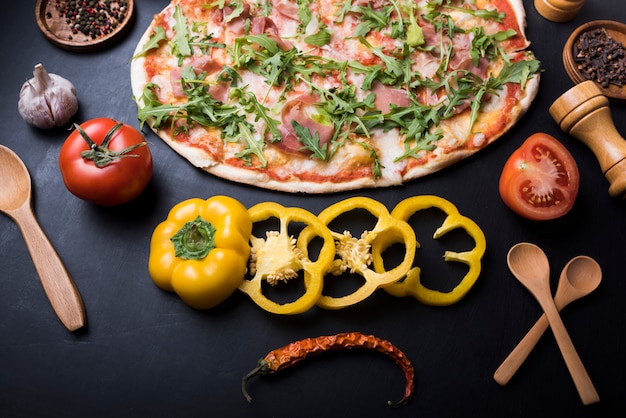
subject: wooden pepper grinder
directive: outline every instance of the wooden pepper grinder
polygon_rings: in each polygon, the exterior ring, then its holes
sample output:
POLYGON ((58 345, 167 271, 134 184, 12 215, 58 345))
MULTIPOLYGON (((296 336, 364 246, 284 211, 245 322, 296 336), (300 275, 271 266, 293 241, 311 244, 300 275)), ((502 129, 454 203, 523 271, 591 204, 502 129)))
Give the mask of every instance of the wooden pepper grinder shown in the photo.
POLYGON ((535 0, 534 3, 536 10, 545 18, 554 22, 566 22, 574 19, 584 4, 584 0, 535 0))
POLYGON ((609 193, 614 198, 626 198, 626 141, 618 132, 614 124, 611 114, 608 101, 594 81, 589 80, 576 85, 561 96, 551 105, 549 112, 561 129, 585 143, 594 153, 606 178, 610 182, 609 193))

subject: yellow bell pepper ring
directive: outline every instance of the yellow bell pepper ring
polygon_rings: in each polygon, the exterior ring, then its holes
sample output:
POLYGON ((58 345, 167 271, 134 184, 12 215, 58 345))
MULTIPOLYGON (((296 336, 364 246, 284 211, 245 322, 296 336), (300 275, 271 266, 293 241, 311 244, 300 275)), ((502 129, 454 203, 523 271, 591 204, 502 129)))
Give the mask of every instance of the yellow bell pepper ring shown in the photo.
POLYGON ((244 280, 238 288, 245 293, 259 306, 270 313, 286 315, 292 315, 302 313, 314 306, 322 292, 324 275, 333 261, 335 252, 333 237, 327 227, 313 214, 303 208, 285 207, 275 202, 262 202, 250 208, 249 211, 253 224, 275 218, 280 221, 279 231, 271 230, 266 232, 265 239, 251 235, 252 252, 249 265, 249 274, 253 278, 244 280), (297 280, 300 276, 302 272, 305 288, 304 293, 295 300, 282 304, 268 298, 264 292, 264 283, 274 286, 286 281, 297 280), (289 235, 291 223, 303 226, 322 240, 319 252, 314 262, 309 256, 309 243, 289 235))
POLYGON ((180 202, 171 209, 166 219, 155 228, 151 238, 148 268, 150 276, 155 284, 163 290, 176 293, 186 304, 197 309, 207 309, 218 305, 233 293, 244 279, 250 254, 249 238, 252 230, 252 221, 246 208, 238 201, 230 197, 218 195, 205 200, 198 198, 193 198, 180 202))
MULTIPOLYGON (((371 231, 364 231, 360 238, 353 237, 349 231, 341 233, 331 230, 336 244, 336 253, 338 257, 334 262, 332 268, 329 273, 338 276, 347 271, 362 276, 365 280, 363 284, 353 292, 345 296, 335 297, 328 295, 321 295, 316 306, 326 309, 341 309, 359 302, 370 296, 374 291, 397 281, 405 276, 413 264, 415 252, 418 245, 413 229, 405 221, 392 217, 385 205, 373 199, 365 197, 353 197, 338 202, 328 207, 317 216, 325 225, 329 225, 341 215, 354 210, 363 209, 376 217, 377 221, 371 231), (403 259, 398 265, 388 271, 383 268, 376 271, 371 268, 372 260, 372 250, 377 247, 379 256, 382 260, 382 249, 379 240, 387 244, 398 243, 404 244, 405 252, 403 259)), ((307 229, 302 232, 302 237, 309 240, 307 229)))
MULTIPOLYGON (((430 208, 438 208, 447 215, 442 225, 433 233, 433 238, 437 239, 454 229, 461 228, 474 240, 475 245, 473 249, 463 252, 445 251, 444 256, 444 261, 460 262, 466 264, 469 268, 468 272, 450 292, 443 292, 428 288, 421 284, 419 267, 414 267, 409 271, 404 279, 384 288, 389 294, 400 297, 411 296, 424 304, 436 306, 446 306, 457 302, 466 295, 476 282, 481 270, 481 260, 486 250, 486 239, 484 233, 474 221, 460 214, 457 208, 450 202, 440 197, 431 195, 422 195, 408 198, 399 203, 391 212, 392 216, 403 220, 407 220, 416 213, 422 210, 430 208)), ((375 269, 380 270, 384 269, 384 263, 380 253, 392 242, 390 242, 373 249, 373 261, 375 269)))

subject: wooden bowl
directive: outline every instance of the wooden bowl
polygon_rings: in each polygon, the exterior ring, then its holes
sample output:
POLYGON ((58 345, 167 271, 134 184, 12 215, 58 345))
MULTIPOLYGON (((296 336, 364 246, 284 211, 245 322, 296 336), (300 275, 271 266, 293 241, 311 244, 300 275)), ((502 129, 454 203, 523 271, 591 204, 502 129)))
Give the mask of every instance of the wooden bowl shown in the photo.
MULTIPOLYGON (((588 80, 578 69, 578 65, 574 60, 574 46, 579 37, 584 33, 596 29, 600 29, 604 28, 610 37, 622 44, 626 49, 626 24, 614 21, 606 20, 596 20, 584 24, 575 29, 567 40, 563 49, 563 59, 565 70, 573 82, 577 84, 582 82, 588 80)), ((598 83, 596 83, 604 95, 617 101, 622 102, 626 102, 626 85, 620 87, 611 83, 607 87, 603 87, 598 83)))
MULTIPOLYGON (((66 22, 66 16, 61 16, 59 12, 56 8, 57 4, 55 0, 37 0, 35 7, 35 14, 37 25, 46 38, 54 44, 64 49, 77 52, 83 52, 92 51, 103 48, 110 45, 119 39, 128 31, 134 18, 135 12, 134 0, 126 0, 127 6, 124 17, 118 24, 107 33, 93 38, 80 32, 76 33, 72 32, 71 23, 66 22)), ((113 1, 111 4, 118 6, 119 2, 113 1)), ((69 0, 65 0, 61 3, 69 3, 69 0)))

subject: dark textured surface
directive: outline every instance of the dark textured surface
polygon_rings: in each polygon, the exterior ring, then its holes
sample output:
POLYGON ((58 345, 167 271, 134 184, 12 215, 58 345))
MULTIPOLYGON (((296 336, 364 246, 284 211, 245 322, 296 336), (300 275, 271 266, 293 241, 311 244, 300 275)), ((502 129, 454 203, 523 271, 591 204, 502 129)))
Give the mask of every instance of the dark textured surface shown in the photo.
MULTIPOLYGON (((34 1, 3 4, 0 31, 3 48, 0 104, 1 142, 21 156, 32 175, 35 213, 83 295, 89 327, 73 334, 65 330, 49 306, 17 226, 7 216, 0 217, 0 417, 200 417, 389 416, 453 417, 468 416, 527 417, 550 416, 559 417, 624 416, 626 412, 626 325, 623 301, 626 294, 626 204, 610 199, 607 184, 590 149, 560 131, 547 112, 551 103, 572 85, 563 68, 560 52, 570 32, 579 25, 594 19, 626 20, 626 11, 621 0, 588 1, 574 22, 554 24, 538 16, 531 1, 525 1, 528 18, 527 34, 545 70, 535 103, 515 128, 488 149, 448 169, 402 187, 322 196, 305 196, 271 192, 225 181, 200 172, 172 151, 152 133, 147 133, 155 163, 154 179, 138 200, 119 208, 99 208, 74 198, 64 187, 58 168, 58 152, 67 132, 63 130, 42 131, 25 125, 17 111, 18 90, 38 62, 75 83, 81 103, 77 121, 106 116, 138 126, 130 91, 129 60, 140 35, 167 0, 138 1, 135 24, 121 42, 100 52, 72 53, 57 48, 43 37, 35 24, 34 1), (488 239, 480 281, 460 303, 446 308, 427 307, 411 299, 396 299, 381 292, 359 305, 340 311, 312 310, 298 317, 270 316, 240 292, 211 312, 194 311, 174 296, 156 289, 146 271, 150 233, 176 202, 192 197, 226 194, 240 199, 247 207, 264 200, 300 206, 315 212, 347 196, 366 195, 381 200, 390 208, 409 195, 434 194, 447 198, 482 227, 488 239), (584 253, 598 259, 605 277, 598 291, 563 310, 563 320, 601 398, 600 404, 583 407, 552 335, 548 332, 507 387, 499 387, 492 379, 493 372, 540 315, 539 305, 508 271, 505 260, 508 249, 519 241, 531 241, 544 248, 550 258, 554 290, 559 271, 571 257, 584 253), (526 221, 505 208, 498 194, 497 183, 504 162, 528 135, 542 130, 558 137, 575 157, 581 172, 580 193, 572 212, 560 220, 542 223, 526 221), (413 361, 417 375, 416 397, 405 407, 390 411, 385 402, 402 396, 403 375, 391 361, 376 353, 353 351, 318 357, 275 376, 255 378, 247 386, 254 400, 248 405, 240 391, 241 378, 268 351, 297 339, 348 331, 370 332, 393 342, 413 361)), ((626 108, 613 106, 615 124, 626 133, 626 108)), ((432 277, 450 275, 447 264, 439 263, 428 271, 432 277)), ((439 251, 427 234, 419 237, 424 251, 439 251)))

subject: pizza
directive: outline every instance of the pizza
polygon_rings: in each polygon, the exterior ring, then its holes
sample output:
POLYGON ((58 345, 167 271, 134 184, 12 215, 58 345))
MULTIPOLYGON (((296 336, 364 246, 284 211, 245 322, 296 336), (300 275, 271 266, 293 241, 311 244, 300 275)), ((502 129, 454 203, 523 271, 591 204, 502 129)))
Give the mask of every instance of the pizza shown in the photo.
POLYGON ((540 64, 531 51, 525 33, 525 13, 522 0, 172 0, 152 21, 138 43, 131 64, 131 83, 141 125, 147 124, 169 146, 195 166, 224 179, 285 192, 322 193, 399 185, 435 172, 477 152, 503 135, 521 118, 538 92, 540 64))

